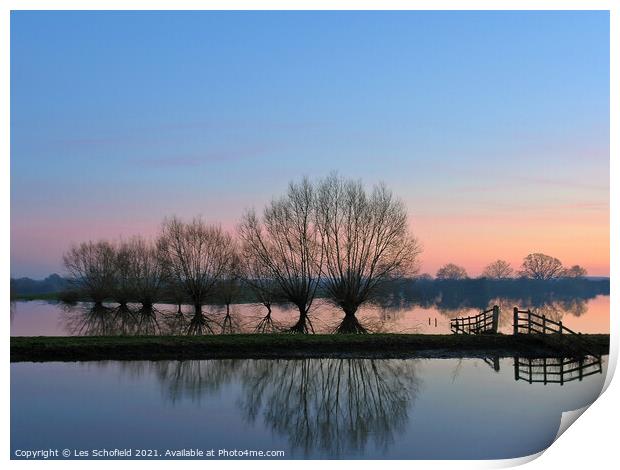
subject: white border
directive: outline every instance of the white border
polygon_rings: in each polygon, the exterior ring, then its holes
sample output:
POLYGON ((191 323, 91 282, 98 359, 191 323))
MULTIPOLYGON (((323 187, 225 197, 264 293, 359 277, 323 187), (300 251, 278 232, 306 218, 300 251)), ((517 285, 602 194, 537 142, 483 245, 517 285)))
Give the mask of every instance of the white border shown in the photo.
MULTIPOLYGON (((2 170, 0 174, 0 209, 5 225, 1 234, 2 259, 6 261, 0 280, 0 302, 6 306, 9 302, 10 256, 10 126, 10 79, 10 10, 95 10, 99 9, 114 10, 249 10, 253 9, 276 10, 348 9, 371 10, 397 9, 424 10, 609 10, 611 21, 611 42, 610 165, 611 181, 610 190, 611 294, 610 311, 616 312, 618 307, 617 290, 619 273, 617 242, 620 238, 619 219, 618 188, 613 183, 618 181, 618 148, 620 101, 618 90, 620 75, 618 71, 620 39, 620 9, 616 1, 554 0, 467 0, 405 1, 401 0, 367 1, 317 0, 313 1, 241 0, 216 1, 182 0, 175 1, 99 0, 82 1, 6 0, 0 3, 0 147, 2 155, 2 170)), ((564 468, 603 467, 616 460, 615 424, 613 415, 618 416, 620 389, 616 381, 609 386, 617 363, 619 321, 615 313, 611 317, 612 346, 604 393, 579 420, 579 424, 572 427, 538 459, 529 465, 533 468, 554 464, 564 468)), ((390 461, 390 468, 409 468, 413 465, 428 468, 495 468, 523 464, 537 456, 498 461, 390 461)), ((4 344, 3 383, 1 391, 6 413, 1 433, 2 443, 0 454, 4 461, 10 458, 9 345, 8 341, 4 344)), ((18 468, 24 465, 44 465, 50 468, 83 467, 86 463, 77 461, 55 461, 41 462, 9 461, 18 468)), ((182 464, 202 468, 206 465, 229 469, 241 463, 234 461, 189 461, 182 464)), ((283 468, 291 465, 290 461, 251 461, 245 465, 260 468, 283 468)), ((132 466, 148 468, 167 466, 169 461, 131 461, 132 466)), ((294 465, 307 468, 318 465, 337 468, 343 463, 307 461, 299 461, 294 465)), ((356 461, 356 468, 374 468, 379 461, 356 461)), ((9 337, 9 315, 5 313, 5 320, 2 325, 5 339, 9 337)), ((108 461, 89 461, 88 466, 100 468, 110 465, 108 461)))

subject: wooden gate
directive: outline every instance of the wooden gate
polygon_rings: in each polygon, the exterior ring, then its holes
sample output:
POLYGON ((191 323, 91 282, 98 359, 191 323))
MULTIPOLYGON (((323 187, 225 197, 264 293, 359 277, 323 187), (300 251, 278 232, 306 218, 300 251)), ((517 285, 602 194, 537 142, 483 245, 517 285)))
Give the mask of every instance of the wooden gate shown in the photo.
POLYGON ((489 309, 477 315, 468 317, 458 317, 450 320, 450 325, 452 333, 457 334, 484 334, 497 333, 498 328, 500 308, 496 305, 489 309))

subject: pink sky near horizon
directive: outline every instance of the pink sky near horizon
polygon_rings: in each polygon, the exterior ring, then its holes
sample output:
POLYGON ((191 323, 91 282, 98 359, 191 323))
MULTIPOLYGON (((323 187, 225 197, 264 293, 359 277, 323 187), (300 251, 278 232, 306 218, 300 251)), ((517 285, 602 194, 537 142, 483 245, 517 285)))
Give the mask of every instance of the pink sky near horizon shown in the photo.
MULTIPOLYGON (((423 246, 420 272, 434 275, 439 267, 449 262, 464 266, 471 277, 477 276, 489 262, 500 258, 510 262, 513 268, 518 269, 524 256, 530 253, 540 252, 557 257, 567 266, 578 264, 586 268, 590 276, 609 276, 609 211, 605 205, 575 209, 566 206, 501 214, 491 208, 460 210, 432 208, 425 211, 422 204, 407 200, 411 229, 423 246)), ((102 239, 118 240, 136 235, 155 237, 165 215, 146 214, 138 218, 129 211, 124 213, 83 216, 58 216, 21 218, 11 225, 11 275, 15 277, 26 276, 40 278, 54 272, 62 273, 62 254, 73 242, 102 239), (21 270, 14 270, 14 266, 21 266, 21 270)), ((212 206, 214 218, 187 209, 178 215, 188 220, 195 214, 203 216, 209 222, 219 222, 228 230, 233 230, 243 210, 239 207, 229 208, 222 204, 212 206)))

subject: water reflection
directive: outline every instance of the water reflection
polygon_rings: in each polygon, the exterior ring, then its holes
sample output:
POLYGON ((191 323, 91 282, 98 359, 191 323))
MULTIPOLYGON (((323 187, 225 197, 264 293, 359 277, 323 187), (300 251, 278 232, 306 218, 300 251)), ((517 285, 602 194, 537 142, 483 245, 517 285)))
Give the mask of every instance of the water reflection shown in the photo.
POLYGON ((564 385, 565 383, 577 380, 581 381, 586 377, 596 374, 602 374, 602 358, 599 356, 593 356, 589 355, 576 358, 514 358, 514 372, 515 380, 522 380, 531 384, 535 383, 564 385))
MULTIPOLYGON (((19 336, 62 335, 190 335, 244 333, 274 333, 288 330, 297 321, 298 313, 285 304, 274 304, 269 310, 259 304, 233 304, 228 311, 220 306, 210 305, 204 307, 198 315, 191 306, 185 305, 179 311, 178 306, 170 304, 157 304, 152 307, 143 307, 138 304, 127 305, 82 303, 68 304, 39 301, 28 302, 19 301, 11 304, 11 334, 19 336)), ((450 318, 479 314, 481 310, 465 306, 457 308, 448 308, 440 299, 429 307, 400 299, 397 303, 394 299, 391 305, 370 304, 362 308, 355 317, 345 317, 340 310, 321 300, 317 301, 310 315, 315 332, 320 333, 349 332, 378 332, 450 334, 450 318)), ((496 304, 500 306, 499 331, 510 334, 512 330, 512 310, 515 305, 530 310, 555 321, 563 321, 569 328, 586 333, 609 333, 609 296, 599 296, 590 300, 582 298, 550 299, 542 303, 537 303, 530 297, 513 298, 491 297, 484 309, 489 308, 496 304)))
POLYGON ((307 359, 292 361, 262 361, 254 367, 245 369, 242 380, 244 391, 242 407, 249 422, 253 422, 262 415, 264 422, 275 432, 287 437, 291 448, 301 450, 305 456, 318 449, 329 455, 338 456, 345 452, 362 450, 371 439, 379 449, 386 449, 393 439, 394 434, 402 431, 408 419, 408 410, 417 394, 418 384, 415 371, 415 361, 397 361, 358 359, 307 359))
MULTIPOLYGON (((190 335, 194 335, 215 334, 217 329, 217 322, 213 316, 200 311, 193 314, 187 323, 187 327, 184 329, 186 334, 190 335)), ((186 320, 184 316, 183 317, 175 316, 181 326, 186 320)))
POLYGON ((162 319, 161 313, 155 307, 148 307, 132 308, 128 306, 109 306, 98 304, 77 304, 73 305, 61 304, 63 312, 61 319, 67 332, 72 335, 79 336, 104 336, 127 335, 156 335, 163 334, 165 330, 160 323, 162 319))
POLYGON ((75 305, 65 304, 61 304, 64 315, 62 317, 65 328, 71 335, 80 336, 106 336, 119 334, 115 321, 112 308, 97 304, 81 304, 75 305))
MULTIPOLYGON (((78 448, 117 447, 188 448, 192 447, 285 449, 287 458, 305 457, 316 458, 517 458, 541 451, 553 441, 562 412, 590 404, 600 393, 607 361, 590 366, 596 373, 589 374, 584 366, 595 363, 584 358, 581 381, 565 379, 562 388, 540 384, 534 375, 513 380, 513 358, 376 360, 350 359, 159 361, 125 361, 57 363, 11 363, 11 443, 14 448, 43 448, 70 443, 78 448), (57 426, 59 421, 71 422, 71 426, 57 426), (118 429, 131 429, 132 433, 118 433, 118 429), (480 446, 480 442, 493 442, 493 446, 480 446), (39 387, 43 380, 49 387, 39 387)), ((547 364, 547 375, 559 359, 532 359, 532 370, 547 364)), ((565 359, 561 360, 566 370, 575 369, 565 359)), ((521 367, 529 371, 530 365, 520 358, 521 367)), ((571 373, 579 378, 579 369, 571 373)))
MULTIPOLYGON (((408 411, 412 406, 419 387, 415 360, 329 359, 313 359, 292 360, 202 360, 153 362, 149 367, 156 375, 162 386, 165 398, 173 404, 184 398, 197 402, 219 392, 223 386, 232 382, 240 382, 242 392, 238 402, 245 421, 250 424, 259 423, 288 440, 290 448, 308 455, 316 451, 337 457, 343 453, 361 451, 371 442, 379 449, 385 450, 393 440, 395 434, 401 432, 408 421, 408 411)), ((132 377, 147 373, 144 362, 121 363, 122 369, 132 377)))
POLYGON ((218 392, 222 386, 233 380, 238 374, 242 361, 238 360, 228 360, 206 361, 190 360, 192 361, 164 361, 156 362, 154 367, 158 379, 162 385, 166 397, 173 403, 185 398, 200 402, 203 397, 218 392))
MULTIPOLYGON (((139 377, 143 374, 154 373, 161 386, 164 399, 174 404, 186 398, 197 404, 219 394, 227 386, 236 382, 240 387, 237 403, 243 419, 249 425, 268 429, 275 434, 286 439, 290 449, 306 457, 316 454, 337 457, 361 453, 371 445, 379 452, 386 452, 397 436, 404 431, 410 420, 416 399, 422 387, 422 380, 417 370, 420 359, 407 360, 314 358, 291 360, 199 360, 120 363, 121 369, 131 377, 139 377)), ((535 385, 557 383, 562 385, 571 381, 602 374, 602 358, 589 356, 581 358, 514 358, 514 379, 535 385)), ((451 371, 452 383, 461 380, 468 380, 473 359, 452 359, 455 364, 451 371), (463 369, 465 363, 470 365, 463 369)), ((500 358, 495 356, 477 359, 487 366, 485 375, 501 374, 500 358)), ((510 363, 504 362, 505 372, 511 373, 510 363)))
POLYGON ((282 325, 279 324, 273 319, 271 306, 269 306, 264 316, 260 316, 254 319, 255 326, 252 331, 254 333, 274 333, 282 331, 283 329, 282 325))

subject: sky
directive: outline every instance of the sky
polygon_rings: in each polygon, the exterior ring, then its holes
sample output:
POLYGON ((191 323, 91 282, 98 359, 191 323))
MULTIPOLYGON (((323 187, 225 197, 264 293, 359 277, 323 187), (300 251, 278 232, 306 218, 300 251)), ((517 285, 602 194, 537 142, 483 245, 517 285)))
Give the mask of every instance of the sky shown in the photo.
POLYGON ((73 242, 157 235, 164 217, 174 215, 189 219, 199 215, 232 231, 245 209, 261 207, 285 191, 288 182, 306 176, 317 179, 335 171, 369 185, 384 181, 407 205, 411 229, 423 245, 421 272, 432 273, 450 261, 462 265, 474 277, 492 260, 503 258, 517 268, 528 253, 542 252, 559 258, 565 265, 580 264, 592 275, 609 276, 609 13, 605 12, 16 12, 11 13, 11 276, 41 278, 53 272, 63 273, 62 254, 73 242))

